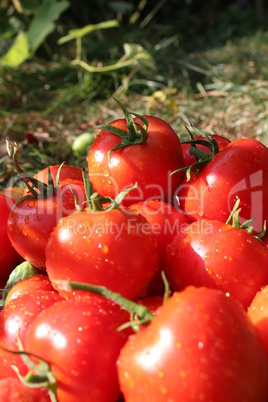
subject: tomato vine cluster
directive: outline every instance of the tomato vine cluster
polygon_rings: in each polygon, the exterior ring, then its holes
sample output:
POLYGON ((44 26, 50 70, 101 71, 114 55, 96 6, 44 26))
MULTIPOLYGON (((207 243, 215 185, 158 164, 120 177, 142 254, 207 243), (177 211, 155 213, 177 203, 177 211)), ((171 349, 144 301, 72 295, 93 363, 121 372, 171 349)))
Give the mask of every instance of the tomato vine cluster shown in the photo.
POLYGON ((232 141, 222 135, 209 134, 188 126, 189 141, 182 142, 167 121, 155 116, 143 116, 131 113, 121 104, 124 117, 101 127, 87 154, 88 169, 63 164, 49 167, 30 177, 19 165, 19 145, 7 142, 8 152, 24 185, 19 198, 13 187, 0 194, 0 281, 2 289, 0 320, 0 401, 5 402, 53 401, 64 402, 153 402, 227 401, 268 402, 268 236, 265 229, 268 216, 268 148, 255 139, 239 139, 232 141))

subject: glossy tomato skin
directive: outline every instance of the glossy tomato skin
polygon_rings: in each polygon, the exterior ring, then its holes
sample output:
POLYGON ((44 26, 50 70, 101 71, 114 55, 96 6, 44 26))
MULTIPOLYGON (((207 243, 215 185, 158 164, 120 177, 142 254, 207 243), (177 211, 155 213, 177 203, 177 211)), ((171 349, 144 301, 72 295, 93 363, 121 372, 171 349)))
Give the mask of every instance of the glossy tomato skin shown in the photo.
MULTIPOLYGON (((189 166, 197 162, 196 161, 196 160, 193 154, 192 155, 189 151, 191 144, 183 143, 181 144, 184 160, 184 162, 185 166, 189 166)), ((218 144, 219 148, 220 152, 225 146, 231 142, 229 139, 223 136, 215 134, 210 135, 215 139, 218 144)), ((210 152, 209 148, 203 145, 197 144, 196 143, 196 147, 201 150, 209 154, 210 154, 210 152)), ((205 137, 201 135, 199 137, 199 135, 194 137, 194 140, 205 140, 205 137)))
POLYGON ((43 388, 32 388, 25 386, 18 378, 12 377, 7 378, 0 379, 0 398, 1 402, 51 402, 50 396, 47 391, 43 388))
POLYGON ((166 275, 173 290, 180 290, 189 285, 217 288, 227 292, 238 301, 247 309, 257 291, 268 283, 268 249, 256 238, 243 229, 239 229, 218 221, 201 220, 192 223, 179 234, 174 239, 167 249, 166 275))
MULTIPOLYGON (((151 198, 159 198, 163 201, 173 203, 173 195, 183 177, 183 172, 170 176, 171 172, 179 168, 184 166, 183 157, 179 138, 169 124, 159 118, 151 116, 145 116, 148 120, 149 124, 148 129, 148 138, 147 143, 128 146, 111 152, 111 162, 108 161, 108 151, 120 143, 122 139, 106 130, 101 130, 89 150, 87 159, 89 171, 89 177, 95 190, 101 196, 108 196, 115 198, 117 194, 123 190, 132 186, 137 182, 139 187, 127 194, 123 201, 123 205, 127 205, 151 198)), ((126 131, 126 119, 117 119, 109 124, 126 131)), ((139 119, 135 118, 134 121, 144 125, 139 119)))
POLYGON ((23 295, 33 293, 31 294, 35 294, 39 292, 50 291, 54 291, 54 288, 51 283, 47 275, 44 275, 40 273, 30 277, 20 280, 14 284, 10 290, 9 291, 5 300, 5 305, 7 305, 10 301, 22 296, 23 295))
POLYGON ((249 317, 254 324, 258 330, 265 347, 267 358, 268 356, 268 285, 266 285, 258 292, 257 292, 250 305, 247 312, 249 317))
MULTIPOLYGON (((113 210, 100 212, 92 212, 88 209, 61 219, 49 239, 46 250, 47 273, 51 281, 60 280, 78 281, 107 287, 114 292, 118 292, 128 298, 136 298, 147 285, 158 268, 158 259, 159 261, 157 242, 152 233, 150 225, 142 215, 121 207, 113 210)), ((68 293, 63 292, 68 298, 68 293)), ((79 290, 74 293, 79 294, 79 290)), ((57 285, 53 283, 56 289, 57 285)))
POLYGON ((126 402, 156 402, 179 401, 187 402, 200 400, 218 402, 226 401, 231 402, 243 401, 252 402, 265 402, 267 398, 267 361, 262 343, 259 338, 256 329, 250 321, 240 304, 220 291, 213 289, 190 287, 181 292, 176 292, 156 311, 155 316, 147 328, 130 337, 120 352, 118 363, 118 371, 120 386, 126 402))
POLYGON ((48 309, 34 321, 27 335, 25 345, 26 350, 46 360, 57 381, 57 402, 64 402, 91 401, 98 402, 115 402, 120 394, 116 368, 116 362, 119 352, 130 334, 130 330, 118 331, 118 327, 129 320, 129 314, 116 305, 106 299, 93 296, 89 300, 67 300, 57 304, 48 309))
POLYGON ((260 142, 254 139, 240 139, 231 142, 218 153, 212 159, 197 175, 191 173, 191 178, 188 183, 185 178, 181 184, 178 194, 178 198, 181 209, 185 211, 193 220, 201 218, 226 222, 238 198, 240 199, 240 207, 241 209, 239 217, 240 223, 244 223, 246 220, 255 219, 252 224, 256 234, 262 231, 264 222, 268 217, 268 166, 267 162, 268 154, 268 148, 260 142))
POLYGON ((11 209, 14 203, 13 199, 2 194, 0 194, 0 280, 6 280, 11 272, 16 266, 19 262, 19 256, 17 252, 13 246, 8 236, 7 225, 10 214, 11 209))
POLYGON ((39 269, 45 270, 45 250, 48 239, 54 227, 56 226, 59 219, 76 211, 74 195, 70 188, 70 185, 77 196, 79 205, 83 207, 83 203, 86 199, 84 184, 80 181, 67 180, 62 182, 56 191, 56 195, 45 198, 32 199, 30 198, 20 201, 14 208, 8 220, 8 234, 11 242, 19 254, 26 260, 39 269))
POLYGON ((132 204, 129 208, 132 210, 136 211, 145 217, 150 224, 153 232, 158 242, 159 256, 159 269, 153 277, 147 290, 147 295, 156 295, 154 294, 163 295, 164 293, 164 283, 160 272, 165 269, 165 263, 166 247, 173 239, 176 234, 180 232, 181 229, 189 224, 190 220, 179 210, 172 205, 156 199, 153 199, 132 204))
POLYGON ((33 321, 39 313, 55 303, 63 300, 63 297, 59 295, 56 291, 41 291, 37 293, 26 294, 16 299, 12 300, 6 305, 0 313, 0 366, 1 364, 0 378, 16 377, 17 375, 10 365, 15 365, 19 368, 22 375, 26 374, 28 371, 21 357, 21 356, 10 353, 5 350, 15 351, 18 350, 18 336, 23 343, 28 330, 33 321))

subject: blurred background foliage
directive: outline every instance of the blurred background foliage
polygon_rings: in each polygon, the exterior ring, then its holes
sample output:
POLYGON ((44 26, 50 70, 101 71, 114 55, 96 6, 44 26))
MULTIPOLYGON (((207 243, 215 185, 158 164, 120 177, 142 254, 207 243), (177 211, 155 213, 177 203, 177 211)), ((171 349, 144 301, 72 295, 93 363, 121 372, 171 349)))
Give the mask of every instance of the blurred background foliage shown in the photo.
POLYGON ((267 6, 264 0, 134 0, 127 1, 107 0, 90 1, 76 0, 0 0, 0 162, 1 166, 0 181, 5 184, 12 168, 6 156, 4 138, 11 138, 22 143, 22 154, 28 169, 35 171, 46 164, 63 160, 77 164, 82 164, 96 126, 122 116, 113 96, 125 103, 130 109, 139 113, 156 114, 169 122, 181 137, 185 134, 185 125, 190 121, 201 129, 226 135, 232 139, 243 136, 254 136, 267 144, 268 112, 268 55, 267 6), (82 140, 80 150, 78 136, 82 140))

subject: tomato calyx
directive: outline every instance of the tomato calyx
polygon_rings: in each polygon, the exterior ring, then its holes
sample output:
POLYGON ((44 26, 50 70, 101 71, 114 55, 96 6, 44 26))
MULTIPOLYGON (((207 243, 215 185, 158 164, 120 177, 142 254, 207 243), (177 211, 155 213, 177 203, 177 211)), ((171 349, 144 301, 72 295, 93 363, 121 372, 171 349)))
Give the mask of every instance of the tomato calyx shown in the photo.
POLYGON ((239 215, 241 211, 241 208, 239 208, 240 203, 240 199, 236 196, 237 199, 231 212, 226 222, 226 224, 230 224, 235 228, 243 229, 247 231, 247 232, 255 237, 262 242, 261 238, 262 239, 266 233, 266 221, 264 221, 263 227, 262 231, 258 234, 254 236, 254 230, 252 225, 250 225, 254 222, 255 218, 246 221, 241 224, 240 225, 239 219, 239 215))
POLYGON ((137 303, 124 297, 120 294, 112 291, 104 286, 99 286, 85 283, 68 281, 62 280, 56 280, 52 282, 54 282, 59 289, 66 291, 80 290, 87 291, 97 294, 106 298, 116 303, 123 309, 131 313, 131 321, 122 325, 117 329, 120 331, 129 327, 131 327, 135 333, 140 325, 145 325, 150 323, 154 316, 147 307, 137 303))
POLYGON ((18 159, 18 155, 21 149, 17 143, 6 140, 6 144, 8 155, 13 159, 14 165, 19 177, 19 180, 23 181, 27 188, 28 188, 29 194, 20 198, 13 206, 13 208, 22 201, 26 199, 30 199, 47 198, 55 195, 59 185, 60 172, 64 162, 59 166, 56 177, 55 186, 48 166, 48 184, 42 182, 38 180, 34 177, 26 172, 20 165, 18 159))
MULTIPOLYGON (((90 208, 91 212, 98 212, 109 211, 114 209, 118 209, 119 206, 125 196, 131 191, 137 188, 137 183, 133 186, 122 191, 117 195, 115 199, 108 197, 100 197, 98 193, 94 191, 93 187, 84 168, 82 172, 86 197, 86 201, 84 203, 88 204, 89 208, 90 208)), ((75 204, 78 210, 83 210, 77 205, 75 193, 74 195, 75 199, 75 204)))
POLYGON ((31 353, 29 353, 23 350, 23 347, 20 339, 18 337, 18 343, 19 351, 11 351, 10 353, 22 355, 21 356, 24 362, 29 369, 28 373, 24 376, 21 375, 18 368, 13 365, 11 367, 16 373, 21 382, 26 386, 32 388, 45 388, 48 392, 51 402, 57 402, 56 392, 57 386, 57 382, 52 372, 48 363, 43 359, 31 353), (38 359, 39 363, 34 363, 31 357, 37 359, 38 359))
POLYGON ((196 174, 219 152, 219 146, 217 142, 212 135, 204 131, 193 126, 189 127, 185 126, 187 130, 190 137, 190 141, 182 141, 181 144, 190 144, 189 153, 195 156, 196 162, 188 166, 183 167, 172 172, 171 175, 182 171, 186 171, 186 178, 188 182, 190 180, 191 170, 196 174), (202 150, 197 148, 196 145, 201 145, 207 147, 210 152, 208 153, 202 150), (193 130, 194 131, 205 138, 203 139, 195 139, 193 134, 193 130))
POLYGON ((0 310, 4 307, 6 298, 10 289, 19 281, 33 276, 41 272, 35 267, 27 261, 24 261, 16 267, 14 269, 9 276, 8 280, 3 290, 2 297, 0 301, 0 310))
POLYGON ((110 155, 112 151, 116 150, 132 145, 142 144, 147 142, 148 138, 148 120, 142 115, 138 114, 134 112, 130 112, 121 102, 114 98, 114 100, 118 103, 122 110, 125 116, 126 120, 126 125, 127 131, 118 128, 112 125, 101 125, 97 128, 108 131, 116 135, 121 138, 121 143, 120 143, 108 151, 108 159, 110 164, 110 155), (134 122, 132 115, 139 118, 143 122, 143 126, 136 122, 134 122))

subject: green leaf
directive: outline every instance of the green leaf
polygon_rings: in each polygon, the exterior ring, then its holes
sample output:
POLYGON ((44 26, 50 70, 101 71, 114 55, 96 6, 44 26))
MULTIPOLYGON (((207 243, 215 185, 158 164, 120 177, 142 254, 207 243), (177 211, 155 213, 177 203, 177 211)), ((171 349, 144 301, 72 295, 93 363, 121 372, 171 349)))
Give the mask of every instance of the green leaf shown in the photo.
POLYGON ((21 31, 17 36, 14 43, 13 44, 8 51, 1 59, 4 64, 10 67, 17 67, 30 57, 28 38, 26 34, 25 33, 21 31))
POLYGON ((63 1, 59 2, 55 0, 44 0, 44 1, 36 13, 34 18, 31 23, 28 30, 29 46, 33 54, 37 49, 43 42, 48 35, 55 30, 55 25, 54 21, 56 21, 63 11, 65 11, 69 7, 70 3, 67 1, 63 1))
POLYGON ((96 24, 90 24, 83 27, 79 29, 73 29, 69 31, 67 35, 59 39, 58 44, 62 44, 74 39, 81 38, 86 35, 96 30, 105 29, 111 28, 120 26, 117 20, 109 20, 107 21, 96 24))

